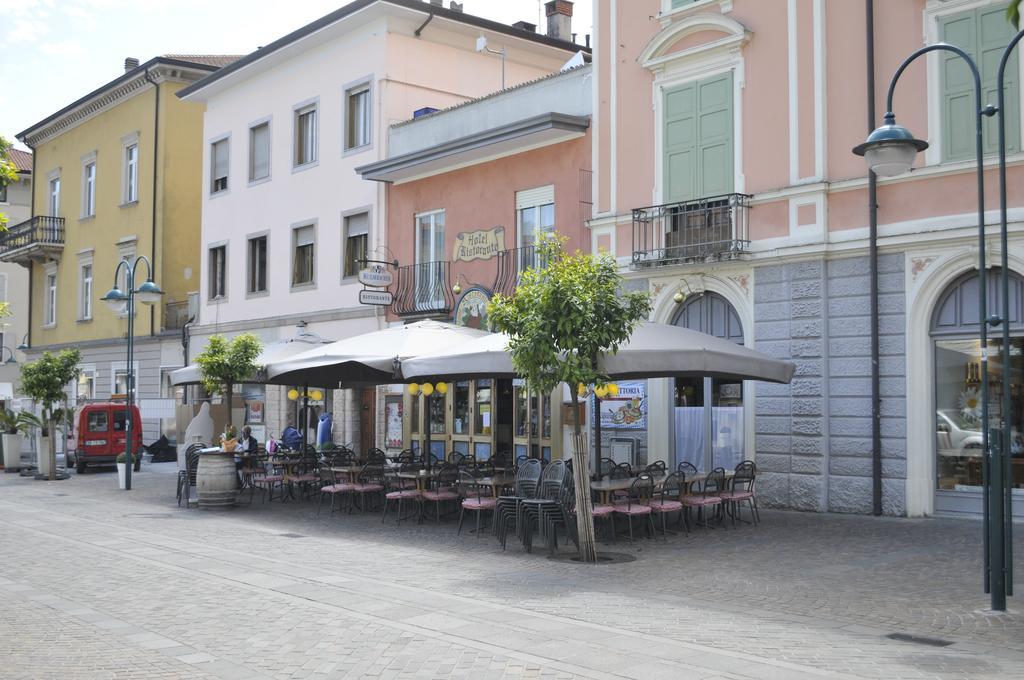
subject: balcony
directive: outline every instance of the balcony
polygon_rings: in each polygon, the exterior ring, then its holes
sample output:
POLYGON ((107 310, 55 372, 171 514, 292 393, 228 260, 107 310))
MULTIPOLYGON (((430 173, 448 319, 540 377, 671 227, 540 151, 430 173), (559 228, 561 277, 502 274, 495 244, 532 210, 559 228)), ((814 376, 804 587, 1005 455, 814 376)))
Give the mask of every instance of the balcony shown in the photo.
POLYGON ((65 230, 63 217, 36 216, 10 228, 5 232, 0 233, 0 261, 28 265, 31 261, 42 262, 52 259, 59 259, 64 248, 65 230))
POLYGON ((402 317, 425 317, 446 316, 450 314, 454 305, 454 297, 450 283, 450 263, 446 261, 434 261, 399 267, 397 271, 392 309, 395 314, 402 317))
POLYGON ((636 269, 737 259, 746 255, 749 251, 748 223, 749 195, 734 193, 691 201, 633 209, 633 250, 632 266, 636 269))
POLYGON ((536 246, 525 246, 520 248, 508 249, 497 254, 497 269, 494 283, 491 288, 492 292, 496 294, 511 295, 515 290, 519 282, 520 274, 526 269, 539 267, 544 268, 547 264, 536 251, 536 246))

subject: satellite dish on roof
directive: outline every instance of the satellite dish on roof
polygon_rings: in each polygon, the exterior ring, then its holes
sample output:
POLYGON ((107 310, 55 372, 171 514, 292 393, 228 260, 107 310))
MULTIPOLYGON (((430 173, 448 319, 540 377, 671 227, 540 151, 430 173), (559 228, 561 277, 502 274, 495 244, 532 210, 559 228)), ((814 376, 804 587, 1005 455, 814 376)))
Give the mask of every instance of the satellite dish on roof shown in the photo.
POLYGON ((565 71, 585 65, 584 55, 582 51, 579 51, 562 66, 560 70, 565 71))

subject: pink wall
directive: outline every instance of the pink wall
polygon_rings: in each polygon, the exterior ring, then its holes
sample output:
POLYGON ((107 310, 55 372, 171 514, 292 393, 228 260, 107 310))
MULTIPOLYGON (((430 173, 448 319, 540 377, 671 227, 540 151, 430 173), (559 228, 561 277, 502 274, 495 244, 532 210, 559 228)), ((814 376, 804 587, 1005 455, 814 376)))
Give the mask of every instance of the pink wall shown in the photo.
MULTIPOLYGON (((591 170, 591 138, 589 133, 583 137, 419 180, 387 186, 388 219, 388 246, 402 265, 415 263, 414 223, 416 214, 439 209, 445 209, 445 259, 450 259, 458 233, 504 227, 505 248, 517 247, 515 196, 517 191, 554 184, 556 229, 569 240, 567 248, 590 251, 590 233, 583 228, 584 208, 580 202, 580 170, 591 170)), ((452 275, 463 273, 462 286, 466 288, 466 281, 490 286, 494 279, 497 259, 452 263, 452 275)))

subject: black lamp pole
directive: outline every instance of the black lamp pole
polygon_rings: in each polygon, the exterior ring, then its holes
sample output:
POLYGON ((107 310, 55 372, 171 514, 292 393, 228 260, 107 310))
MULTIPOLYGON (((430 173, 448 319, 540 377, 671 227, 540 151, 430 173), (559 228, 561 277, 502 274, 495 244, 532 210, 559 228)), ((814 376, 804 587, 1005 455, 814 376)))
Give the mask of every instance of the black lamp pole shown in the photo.
POLYGON ((1009 484, 1010 449, 1009 318, 1005 147, 1004 84, 1005 67, 1011 52, 1024 35, 1021 30, 1006 47, 1000 63, 997 82, 998 106, 983 105, 980 73, 974 60, 961 48, 944 43, 929 45, 914 51, 897 69, 890 82, 887 95, 887 110, 883 126, 871 133, 866 142, 854 148, 854 154, 865 156, 873 153, 904 152, 905 167, 900 168, 900 160, 889 157, 891 176, 907 171, 916 153, 928 147, 927 142, 915 139, 906 129, 896 125, 892 103, 896 83, 908 66, 919 57, 933 51, 950 51, 965 61, 973 75, 976 110, 975 122, 978 213, 979 282, 981 368, 983 507, 984 529, 984 588, 991 596, 991 609, 1005 612, 1007 595, 1012 595, 1012 510, 1009 484), (1000 235, 1002 254, 1001 284, 1002 304, 1001 315, 988 315, 983 150, 983 119, 998 114, 999 127, 1000 235), (990 447, 988 381, 988 325, 1002 327, 1001 363, 1004 374, 1000 429, 993 428, 992 435, 999 445, 990 447))

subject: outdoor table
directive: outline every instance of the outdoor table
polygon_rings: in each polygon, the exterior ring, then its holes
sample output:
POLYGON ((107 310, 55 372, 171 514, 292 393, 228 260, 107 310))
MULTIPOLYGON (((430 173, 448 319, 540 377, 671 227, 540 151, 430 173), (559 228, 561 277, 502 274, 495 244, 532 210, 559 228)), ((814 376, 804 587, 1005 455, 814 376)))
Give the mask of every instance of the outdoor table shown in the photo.
MULTIPOLYGON (((591 490, 598 492, 601 504, 608 504, 610 495, 615 492, 628 491, 631 487, 638 477, 632 477, 628 478, 602 480, 591 483, 591 490)), ((667 475, 652 475, 653 482, 656 487, 664 481, 667 475)))
POLYGON ((476 483, 481 486, 487 486, 491 488, 493 497, 498 498, 500 490, 514 485, 516 479, 515 475, 509 474, 494 474, 496 475, 476 479, 476 483))
POLYGON ((346 475, 349 481, 352 482, 356 481, 358 474, 363 470, 363 466, 358 466, 355 465, 351 466, 331 466, 331 471, 337 474, 346 475))
POLYGON ((429 471, 423 470, 412 472, 399 472, 395 475, 400 479, 408 479, 415 480, 417 486, 417 490, 421 492, 425 490, 425 485, 428 480, 436 478, 439 474, 439 469, 434 469, 429 471))
POLYGON ((295 467, 303 463, 302 457, 279 457, 275 456, 270 459, 272 466, 283 468, 283 478, 284 484, 287 488, 287 494, 288 498, 295 498, 292 481, 293 471, 295 467))

